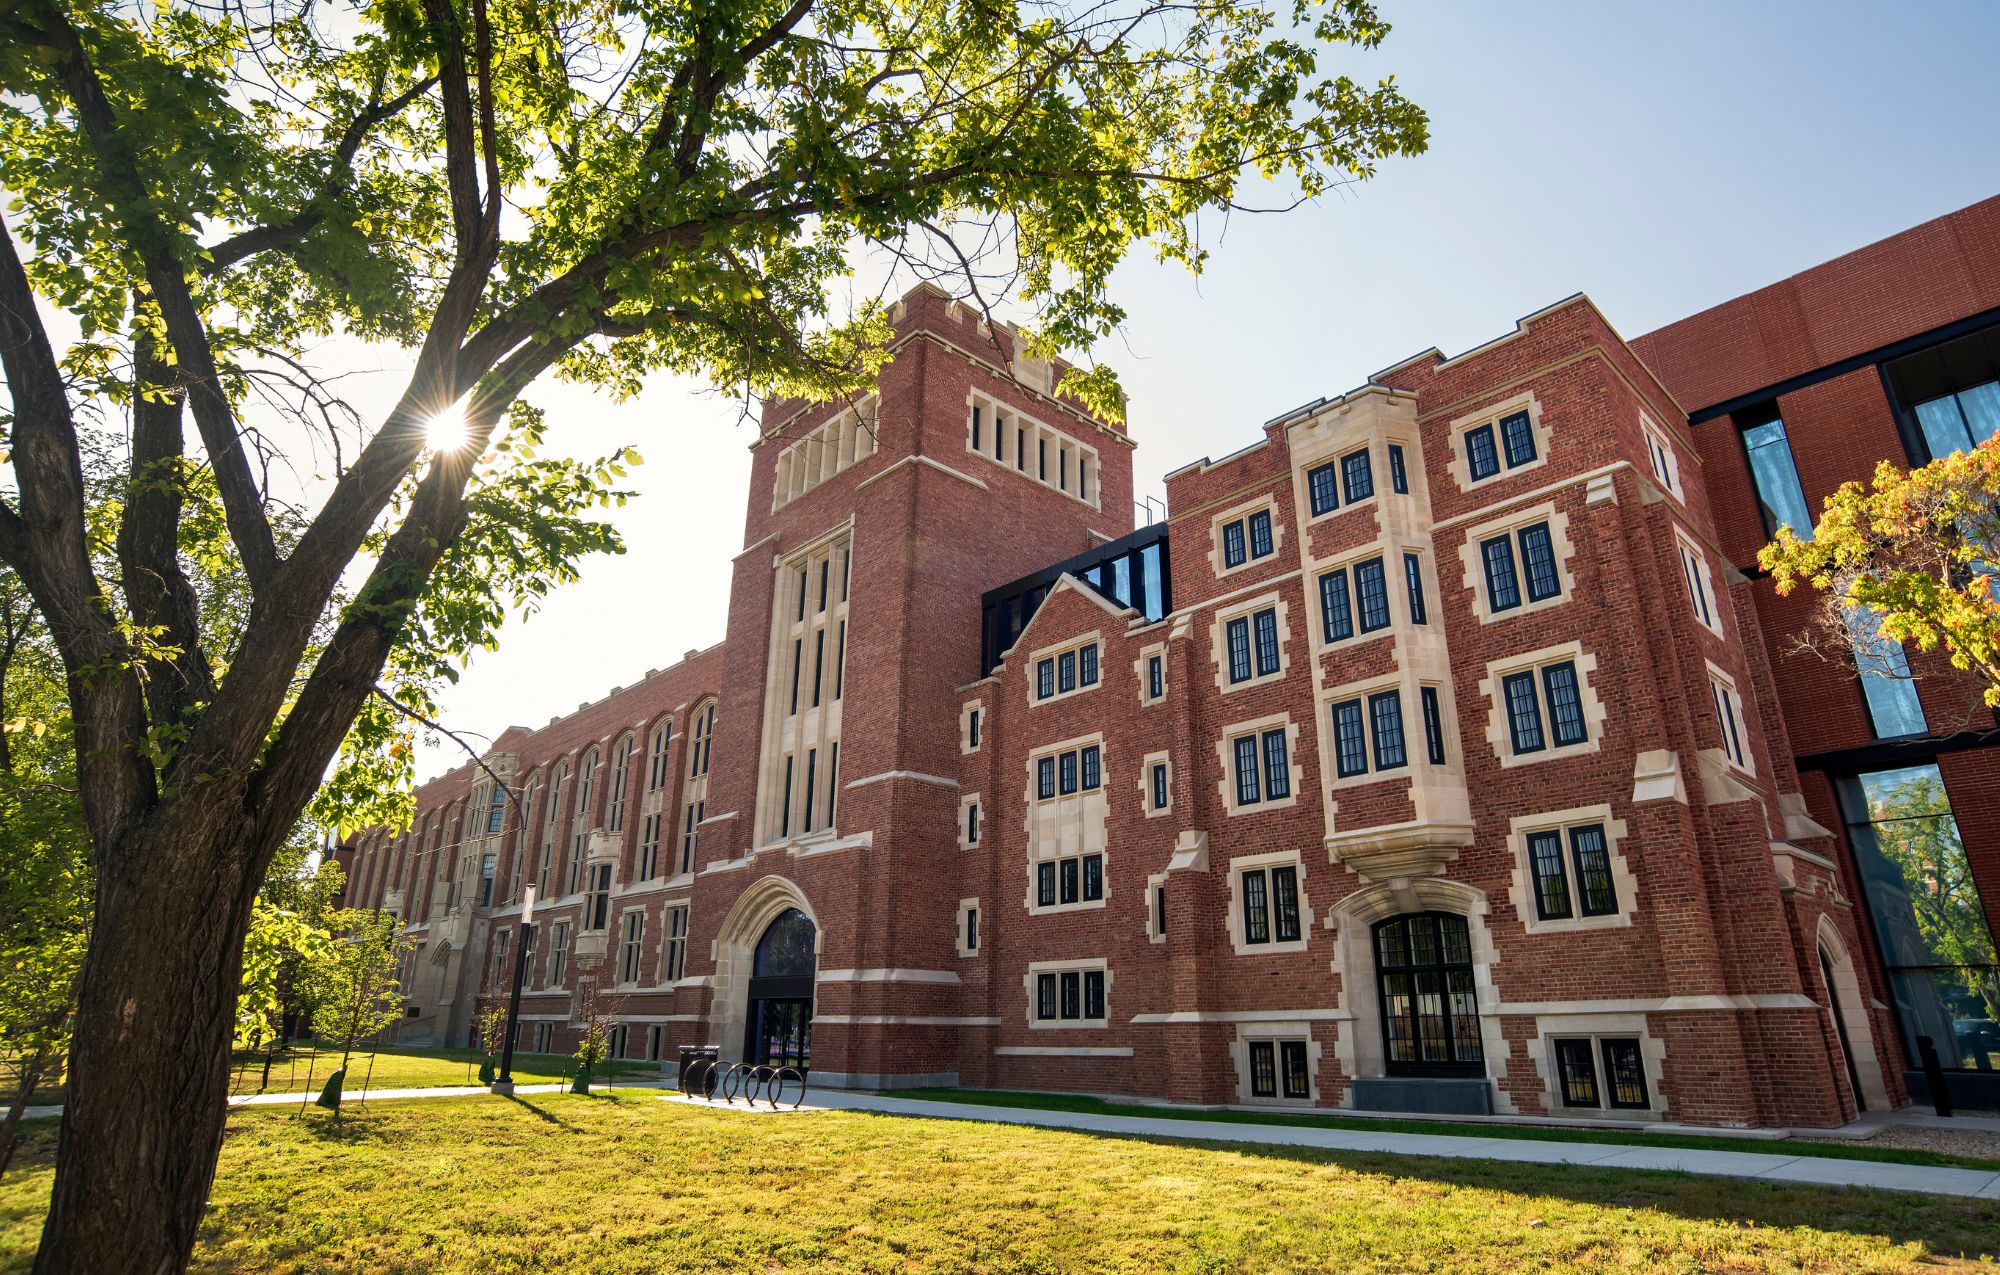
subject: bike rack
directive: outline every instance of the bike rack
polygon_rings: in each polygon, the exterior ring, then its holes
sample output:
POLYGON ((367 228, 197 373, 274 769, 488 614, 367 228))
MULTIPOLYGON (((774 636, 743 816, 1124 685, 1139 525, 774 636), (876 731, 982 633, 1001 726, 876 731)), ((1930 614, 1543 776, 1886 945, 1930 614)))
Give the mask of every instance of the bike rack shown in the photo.
POLYGON ((711 1051, 689 1050, 690 1057, 681 1066, 677 1083, 679 1091, 685 1096, 713 1102, 719 1094, 723 1101, 733 1106, 740 1096, 748 1107, 754 1109, 760 1098, 773 1110, 782 1109, 784 1099, 792 1093, 791 1086, 796 1084, 796 1095, 791 1097, 791 1109, 796 1110, 802 1105, 808 1086, 807 1074, 801 1069, 788 1065, 774 1067, 767 1064, 724 1064, 711 1051))

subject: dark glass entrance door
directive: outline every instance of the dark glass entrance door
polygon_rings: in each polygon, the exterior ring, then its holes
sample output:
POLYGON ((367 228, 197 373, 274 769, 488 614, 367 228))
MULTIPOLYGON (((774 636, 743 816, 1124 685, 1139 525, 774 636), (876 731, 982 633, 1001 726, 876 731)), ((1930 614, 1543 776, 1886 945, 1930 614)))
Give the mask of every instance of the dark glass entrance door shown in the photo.
POLYGON ((748 991, 749 1001, 744 1057, 749 1063, 809 1069, 812 1007, 816 967, 816 928, 809 917, 797 909, 788 909, 773 920, 757 944, 748 991))

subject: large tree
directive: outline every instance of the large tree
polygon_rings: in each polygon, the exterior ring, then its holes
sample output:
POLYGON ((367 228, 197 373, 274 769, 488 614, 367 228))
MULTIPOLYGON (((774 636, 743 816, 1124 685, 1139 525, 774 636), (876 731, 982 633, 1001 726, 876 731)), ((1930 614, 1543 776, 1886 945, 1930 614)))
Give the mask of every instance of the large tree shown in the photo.
MULTIPOLYGON (((584 513, 616 476, 615 462, 576 466, 536 455, 544 422, 519 396, 550 370, 625 394, 656 368, 696 374, 754 395, 858 393, 882 363, 880 302, 839 302, 863 254, 948 277, 982 306, 1006 285, 1023 305, 1032 353, 1087 347, 1121 320, 1107 281, 1136 244, 1199 269, 1206 219, 1238 206, 1245 180, 1263 181, 1281 205, 1369 175, 1379 158, 1423 149, 1426 119, 1387 79, 1368 85, 1322 67, 1332 53, 1373 49, 1388 31, 1368 1, 1015 3, 992 0, 406 0, 132 5, 109 0, 20 0, 0 14, 0 182, 15 198, 0 255, 0 358, 10 399, 12 491, 0 491, 0 557, 26 583, 65 667, 98 919, 84 967, 54 1191, 36 1271, 174 1271, 186 1265, 219 1150, 241 945, 264 868, 315 794, 355 819, 407 772, 391 704, 448 672, 449 656, 491 642, 509 599, 532 598, 611 537, 584 513), (363 427, 307 355, 333 337, 406 350, 409 376, 393 406, 363 427), (112 405, 127 413, 113 570, 99 570, 89 540, 82 440, 112 405), (214 550, 241 567, 241 612, 211 624, 180 547, 198 483, 215 491, 214 550), (461 412, 465 444, 429 446, 461 412)), ((1066 378, 1065 390, 1115 415, 1116 380, 1100 368, 1066 378)))

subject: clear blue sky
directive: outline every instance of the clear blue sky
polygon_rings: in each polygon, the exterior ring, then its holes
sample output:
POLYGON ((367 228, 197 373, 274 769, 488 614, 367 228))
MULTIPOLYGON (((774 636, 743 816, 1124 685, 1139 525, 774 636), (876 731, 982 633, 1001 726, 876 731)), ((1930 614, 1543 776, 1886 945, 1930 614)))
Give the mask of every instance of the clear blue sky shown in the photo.
MULTIPOLYGON (((1201 281, 1141 258, 1121 270, 1118 294, 1134 315, 1123 337, 1097 352, 1125 378, 1141 489, 1159 492, 1158 476, 1201 455, 1222 455, 1255 439, 1261 421, 1433 345, 1454 353, 1506 332, 1516 318, 1577 291, 1588 292, 1628 338, 2000 190, 2000 112, 1994 101, 1993 51, 2000 46, 2000 4, 1974 0, 1882 6, 1847 2, 1623 3, 1380 0, 1396 29, 1378 52, 1347 64, 1358 79, 1391 74, 1433 117, 1430 153, 1386 165, 1370 183, 1284 216, 1238 216, 1201 281)), ((492 735, 511 722, 534 726, 722 637, 731 558, 740 548, 752 427, 736 423, 733 403, 665 379, 632 403, 612 404, 569 388, 540 389, 559 443, 582 455, 633 442, 649 460, 632 478, 640 498, 619 514, 629 553, 587 563, 584 577, 476 662, 445 700, 449 725, 492 735)), ((463 756, 449 745, 425 750, 425 776, 456 766, 463 756)))

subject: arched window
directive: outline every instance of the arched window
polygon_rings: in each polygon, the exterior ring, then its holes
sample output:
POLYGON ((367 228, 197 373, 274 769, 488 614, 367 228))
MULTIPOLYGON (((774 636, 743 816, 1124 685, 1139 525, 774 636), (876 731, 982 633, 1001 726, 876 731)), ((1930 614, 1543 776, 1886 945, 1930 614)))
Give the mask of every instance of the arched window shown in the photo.
POLYGON ((810 918, 798 908, 788 908, 772 921, 760 939, 755 951, 753 974, 754 978, 812 977, 816 971, 814 947, 816 928, 810 918))
POLYGON ((577 793, 576 817, 587 822, 591 813, 592 792, 595 773, 599 765, 599 753, 594 747, 584 755, 580 766, 577 793))
POLYGON ((622 831, 631 750, 633 741, 629 734, 619 741, 614 751, 610 776, 606 818, 604 826, 607 831, 613 832, 622 831))
POLYGON ((709 772, 709 755, 716 708, 715 701, 709 700, 697 706, 690 720, 691 739, 690 746, 690 778, 705 777, 709 772))
POLYGON ((648 793, 661 789, 669 772, 668 759, 672 735, 672 719, 668 718, 661 721, 654 730, 650 740, 647 788, 648 793))
POLYGON ((1426 912, 1395 917, 1375 924, 1373 932, 1387 1069, 1392 1074, 1483 1075, 1483 1059, 1468 924, 1464 917, 1448 913, 1426 912))

